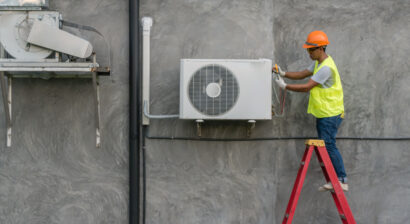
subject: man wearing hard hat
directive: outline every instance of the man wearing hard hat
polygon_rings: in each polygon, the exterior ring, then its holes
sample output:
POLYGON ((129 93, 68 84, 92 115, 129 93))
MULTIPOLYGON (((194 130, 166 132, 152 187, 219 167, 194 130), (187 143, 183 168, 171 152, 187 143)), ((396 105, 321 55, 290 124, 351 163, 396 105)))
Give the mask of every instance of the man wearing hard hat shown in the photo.
MULTIPOLYGON (((336 146, 336 135, 339 127, 344 117, 343 90, 338 70, 332 58, 325 53, 326 47, 329 43, 327 35, 322 31, 313 31, 308 36, 303 48, 306 48, 309 55, 314 62, 305 70, 297 72, 285 72, 278 67, 272 70, 278 75, 275 81, 280 88, 298 92, 310 92, 308 108, 308 112, 317 118, 316 125, 319 139, 323 139, 327 150, 339 180, 344 191, 348 190, 347 180, 342 157, 336 146), (303 79, 307 77, 311 77, 307 83, 303 84, 286 84, 282 77, 284 77, 295 80, 303 79)), ((332 183, 326 183, 318 189, 321 191, 333 190, 332 183)))

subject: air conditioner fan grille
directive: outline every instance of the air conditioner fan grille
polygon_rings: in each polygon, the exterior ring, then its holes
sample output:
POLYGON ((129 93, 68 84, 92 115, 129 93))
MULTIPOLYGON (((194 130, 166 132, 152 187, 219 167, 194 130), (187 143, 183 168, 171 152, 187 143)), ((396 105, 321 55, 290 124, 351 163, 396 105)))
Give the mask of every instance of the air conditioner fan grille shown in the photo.
POLYGON ((215 116, 222 115, 231 109, 237 101, 239 94, 239 86, 235 77, 231 71, 222 65, 212 64, 213 65, 208 65, 201 68, 191 77, 188 88, 190 101, 195 108, 204 115, 215 116))

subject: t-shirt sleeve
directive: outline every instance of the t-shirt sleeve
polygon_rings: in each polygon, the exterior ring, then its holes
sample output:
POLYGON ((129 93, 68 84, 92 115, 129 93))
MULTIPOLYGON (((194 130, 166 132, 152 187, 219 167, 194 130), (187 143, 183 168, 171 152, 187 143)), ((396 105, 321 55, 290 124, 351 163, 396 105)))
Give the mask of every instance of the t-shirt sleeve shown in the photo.
POLYGON ((306 69, 313 73, 315 65, 315 62, 314 62, 306 69))
POLYGON ((330 77, 331 75, 331 70, 328 66, 324 66, 312 76, 311 79, 316 82, 323 85, 330 77))

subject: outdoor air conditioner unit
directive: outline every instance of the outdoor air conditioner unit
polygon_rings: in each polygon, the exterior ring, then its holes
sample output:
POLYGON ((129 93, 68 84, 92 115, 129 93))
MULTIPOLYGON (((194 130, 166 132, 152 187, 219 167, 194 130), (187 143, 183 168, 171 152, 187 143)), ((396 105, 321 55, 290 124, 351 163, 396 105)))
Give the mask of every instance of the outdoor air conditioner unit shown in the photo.
POLYGON ((209 59, 181 59, 180 78, 180 119, 209 120, 268 120, 272 118, 272 105, 271 101, 272 91, 272 76, 271 71, 272 65, 272 61, 268 59, 249 60, 209 59))

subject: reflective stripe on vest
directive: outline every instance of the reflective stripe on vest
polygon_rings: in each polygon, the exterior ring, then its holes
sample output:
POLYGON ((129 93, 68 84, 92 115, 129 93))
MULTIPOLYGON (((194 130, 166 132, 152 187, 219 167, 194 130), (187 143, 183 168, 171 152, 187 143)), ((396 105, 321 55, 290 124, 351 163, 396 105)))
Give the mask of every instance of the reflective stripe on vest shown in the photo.
POLYGON ((327 66, 330 68, 334 82, 332 86, 328 88, 323 88, 320 84, 316 86, 310 90, 310 95, 309 99, 308 112, 318 118, 330 117, 338 115, 344 113, 343 95, 343 91, 339 74, 336 66, 332 58, 329 55, 321 64, 318 68, 318 61, 316 61, 313 73, 313 75, 317 73, 323 66, 327 66))

